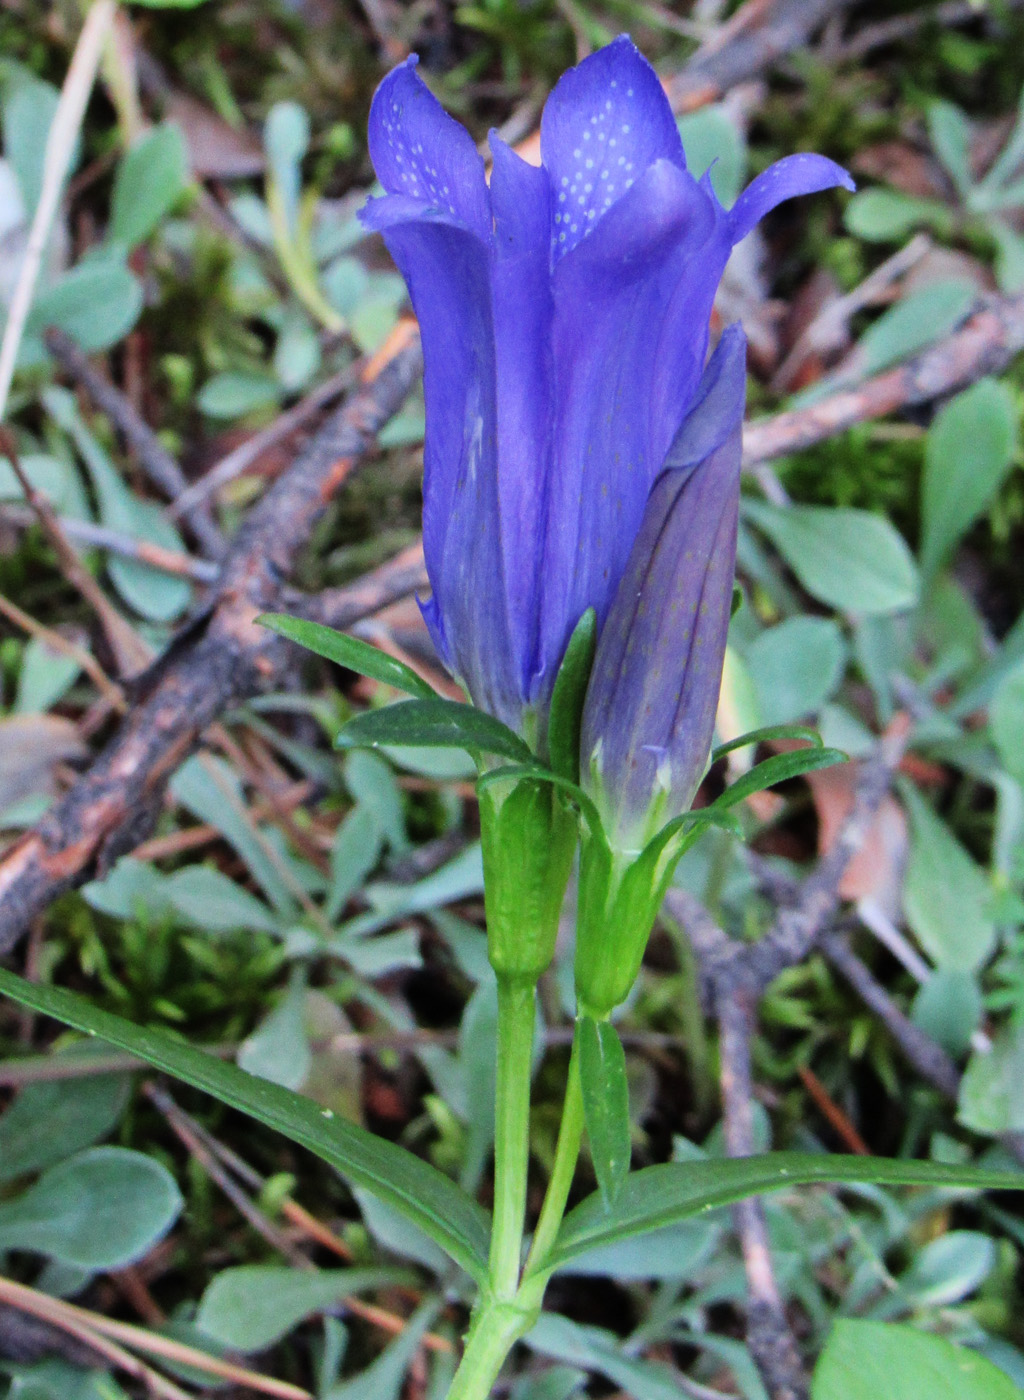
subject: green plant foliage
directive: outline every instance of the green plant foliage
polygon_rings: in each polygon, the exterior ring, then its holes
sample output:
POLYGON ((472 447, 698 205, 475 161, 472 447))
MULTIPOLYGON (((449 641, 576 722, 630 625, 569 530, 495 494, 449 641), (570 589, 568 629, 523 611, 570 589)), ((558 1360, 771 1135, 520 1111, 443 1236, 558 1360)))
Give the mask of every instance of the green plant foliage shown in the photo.
POLYGON ((182 1206, 181 1194, 169 1172, 149 1156, 115 1147, 91 1148, 50 1167, 32 1187, 13 1199, 0 1204, 0 1249, 29 1250, 80 1270, 119 1269, 148 1252, 176 1221, 182 1206))
POLYGON ((130 251, 150 236, 177 202, 186 186, 188 175, 187 153, 181 130, 168 122, 149 131, 130 149, 118 167, 112 195, 110 226, 108 232, 109 239, 130 251))
POLYGON ((488 1245, 485 1213, 446 1178, 413 1155, 317 1107, 308 1100, 196 1050, 158 1030, 139 1028, 59 989, 34 986, 11 974, 0 970, 0 990, 19 1001, 118 1046, 212 1094, 226 1104, 246 1112, 314 1152, 356 1182, 368 1188, 404 1214, 445 1248, 469 1273, 481 1277, 488 1245))
POLYGON ((823 603, 860 617, 904 611, 916 604, 919 588, 916 566, 905 542, 886 520, 863 511, 803 506, 778 507, 748 501, 746 511, 751 521, 771 539, 808 593, 823 603))
POLYGON ((984 1357, 944 1339, 910 1327, 848 1319, 838 1320, 815 1372, 812 1392, 813 1400, 873 1400, 880 1394, 900 1395, 900 1400, 1018 1400, 1022 1392, 1005 1374, 984 1357))
POLYGON ((607 1208, 612 1208, 628 1176, 631 1157, 631 1140, 628 1089, 624 1052, 616 1030, 609 1021, 597 1021, 584 1015, 578 1022, 580 1073, 588 1138, 602 1198, 607 1208))
POLYGON ((921 564, 924 575, 932 575, 999 491, 1013 462, 1017 435, 1017 415, 1009 391, 995 380, 983 379, 948 403, 937 416, 928 433, 922 489, 922 525, 921 564))
POLYGON ((197 1327, 220 1345, 244 1352, 262 1351, 288 1334, 297 1323, 317 1312, 336 1305, 344 1298, 368 1290, 403 1282, 404 1276, 390 1269, 340 1269, 306 1272, 276 1266, 246 1266, 220 1271, 203 1295, 196 1318, 197 1327))
POLYGON ((605 1206, 600 1194, 591 1195, 566 1217, 551 1261, 555 1268, 593 1249, 679 1222, 720 1205, 729 1204, 744 1197, 816 1182, 972 1187, 1014 1190, 1024 1186, 1024 1179, 1019 1174, 937 1163, 790 1153, 773 1153, 740 1159, 676 1162, 649 1167, 630 1175, 611 1209, 605 1206))
POLYGON ((987 912, 991 897, 990 883, 962 845, 913 789, 906 788, 912 821, 912 844, 904 891, 904 905, 910 926, 936 965, 943 969, 970 972, 985 964, 995 945, 995 927, 987 912))

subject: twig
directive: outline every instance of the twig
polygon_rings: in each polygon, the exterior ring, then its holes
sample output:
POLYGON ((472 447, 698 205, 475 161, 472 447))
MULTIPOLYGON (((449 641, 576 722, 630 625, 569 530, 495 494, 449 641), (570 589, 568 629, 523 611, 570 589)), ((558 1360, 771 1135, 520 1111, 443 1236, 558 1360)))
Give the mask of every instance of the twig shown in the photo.
POLYGON ((333 376, 317 387, 298 403, 275 419, 273 423, 240 445, 180 494, 168 508, 167 513, 170 518, 178 518, 198 506, 216 491, 245 472, 268 451, 304 426, 322 409, 326 407, 354 385, 357 375, 351 366, 333 376))
POLYGON ((959 1091, 960 1074, 952 1060, 933 1039, 908 1019, 852 949, 848 937, 838 933, 829 933, 822 941, 822 948, 828 960, 857 993, 865 1004, 886 1026, 906 1058, 922 1077, 948 1098, 955 1100, 959 1091))
POLYGON ((7 1279, 0 1278, 0 1300, 55 1326, 84 1344, 115 1368, 124 1371, 143 1383, 151 1395, 167 1400, 193 1400, 186 1392, 123 1348, 100 1334, 91 1324, 76 1316, 68 1305, 7 1279))
POLYGON ((1024 295, 1020 295, 983 298, 953 334, 898 367, 806 406, 747 424, 744 433, 744 466, 749 469, 756 463, 797 452, 862 422, 884 417, 899 410, 932 401, 961 390, 984 376, 1001 372, 1024 347, 1024 295))
POLYGON ((861 59, 874 49, 910 38, 923 28, 931 26, 942 29, 987 18, 998 19, 999 10, 1020 8, 1021 0, 1002 0, 1001 7, 982 7, 974 0, 946 0, 933 8, 924 8, 865 26, 847 41, 832 49, 826 56, 831 63, 844 63, 861 59))
POLYGON ((870 1155, 870 1150, 852 1122, 830 1095, 818 1076, 807 1066, 801 1066, 798 1070, 799 1076, 815 1105, 851 1151, 857 1155, 870 1155))
POLYGON ((126 707, 122 689, 108 677, 91 653, 57 632, 39 623, 12 601, 0 593, 0 614, 30 635, 45 643, 48 647, 69 657, 89 676, 115 712, 121 712, 126 707))
POLYGON ((88 570, 65 534, 48 499, 35 488, 22 467, 13 436, 5 426, 0 425, 0 449, 8 459, 27 501, 54 549, 65 576, 94 611, 101 624, 122 671, 126 673, 143 668, 150 659, 150 650, 109 600, 88 570))
POLYGON ((99 1352, 78 1338, 69 1336, 64 1330, 41 1318, 8 1304, 0 1303, 0 1357, 21 1364, 32 1364, 46 1358, 56 1357, 84 1370, 95 1369, 104 1365, 104 1359, 99 1352))
MULTIPOLYGON (((167 782, 217 716, 250 696, 282 684, 297 655, 293 645, 254 624, 257 614, 283 605, 282 583, 317 517, 363 458, 378 429, 399 407, 420 367, 418 346, 408 346, 336 412, 251 513, 231 544, 220 583, 207 612, 191 625, 140 682, 138 703, 92 766, 42 820, 0 856, 0 952, 12 947, 35 914, 41 913, 57 895, 104 869, 151 833, 167 782)), ((334 625, 345 626, 403 596, 422 576, 418 559, 407 554, 331 598, 334 625)))
POLYGON ((840 902, 839 886, 848 865, 864 843, 879 806, 886 794, 909 738, 911 722, 904 716, 897 716, 874 755, 864 762, 855 792, 853 804, 832 845, 822 857, 814 871, 803 883, 797 903, 780 911, 768 933, 744 951, 744 978, 762 993, 780 972, 804 959, 833 916, 840 902))
MULTIPOLYGON (((848 936, 837 932, 828 934, 822 941, 822 949, 828 960, 885 1026, 908 1061, 926 1081, 954 1103, 958 1098, 961 1076, 954 1062, 930 1036, 909 1020, 859 957, 853 952, 848 936)), ((1001 1135, 1000 1142, 1024 1166, 1024 1134, 1011 1132, 1001 1135)))
POLYGON ((190 1118, 159 1085, 150 1082, 143 1085, 143 1091, 165 1119, 172 1130, 207 1174, 227 1197, 252 1228, 274 1249, 283 1255, 295 1266, 306 1269, 312 1268, 310 1261, 292 1242, 259 1208, 221 1165, 196 1131, 190 1118))
POLYGON ((782 57, 806 46, 812 35, 832 16, 842 11, 850 0, 768 0, 748 0, 720 27, 689 61, 681 73, 666 82, 666 89, 675 111, 690 111, 717 100, 730 89, 770 68, 782 57))
POLYGON ((775 393, 782 393, 789 389, 808 358, 841 347, 845 329, 851 317, 866 306, 874 304, 892 285, 926 255, 933 245, 927 234, 919 234, 873 270, 859 285, 843 296, 837 297, 822 308, 806 328, 775 373, 770 386, 775 393))
MULTIPOLYGON (((34 1083, 61 1081, 112 1073, 125 1073, 145 1068, 146 1063, 130 1053, 114 1051, 102 1054, 25 1055, 0 1061, 0 1088, 18 1088, 34 1083)), ((375 1055, 390 1052, 414 1052, 429 1047, 455 1049, 460 1034, 456 1031, 421 1029, 380 1033, 341 1032, 322 1042, 314 1039, 311 1043, 314 1051, 326 1050, 334 1054, 375 1055)), ((653 1031, 621 1029, 620 1038, 624 1046, 648 1055, 677 1054, 685 1048, 678 1035, 653 1031)), ((544 1045, 566 1047, 571 1045, 574 1033, 572 1026, 548 1026, 544 1033, 544 1045)), ((221 1144, 212 1141, 208 1144, 241 1178, 246 1179, 246 1166, 221 1144)), ((201 1047, 206 1053, 230 1059, 237 1053, 238 1045, 229 1043, 201 1047)), ((319 1241, 343 1257, 347 1257, 347 1247, 339 1248, 340 1242, 328 1243, 325 1236, 319 1241)), ((259 1190, 263 1183, 255 1179, 256 1174, 249 1167, 247 1185, 259 1190)))
POLYGON ((8 397, 43 258, 78 134, 103 50, 104 43, 116 11, 116 0, 95 0, 85 18, 47 137, 43 160, 41 190, 17 283, 12 295, 0 350, 0 422, 4 419, 8 397))
MULTIPOLYGON (((218 1158, 230 1158, 236 1169, 240 1166, 250 1178, 250 1184, 261 1179, 176 1104, 169 1093, 154 1083, 147 1083, 143 1090, 165 1118, 169 1125, 204 1169, 255 1230, 275 1249, 300 1269, 313 1270, 313 1264, 257 1206, 228 1173, 218 1158)), ((374 1324, 393 1335, 399 1335, 407 1326, 405 1318, 347 1294, 338 1300, 350 1313, 374 1324)), ((423 1339, 423 1345, 434 1351, 452 1352, 454 1348, 448 1339, 429 1332, 423 1339)), ((303 1221, 304 1234, 320 1243, 324 1243, 324 1227, 310 1231, 309 1224, 320 1225, 299 1207, 298 1212, 303 1221)), ((333 1252, 338 1253, 337 1242, 330 1235, 333 1252)), ((349 1251, 342 1246, 344 1257, 350 1257, 349 1251)))
MULTIPOLYGON (((87 1345, 91 1346, 105 1338, 168 1361, 200 1369, 208 1375, 239 1384, 282 1400, 311 1400, 310 1393, 302 1388, 261 1374, 211 1355, 199 1349, 130 1324, 122 1323, 0 1277, 0 1297, 9 1304, 51 1321, 56 1326, 70 1330, 76 1327, 81 1333, 98 1334, 94 1341, 91 1336, 87 1345)), ((162 1392, 168 1396, 185 1394, 175 1388, 162 1392)), ((118 1347, 117 1351, 123 1356, 129 1355, 118 1347)))
MULTIPOLYGON (((738 1202, 731 1210, 740 1241, 748 1287, 747 1344, 772 1400, 809 1400, 810 1393, 799 1351, 791 1330, 773 1269, 767 1227, 762 1201, 755 1197, 738 1202)), ((753 1098, 750 1053, 754 1002, 748 991, 721 986, 715 1001, 720 1033, 721 1082, 726 1149, 730 1157, 747 1157, 755 1153, 752 1112, 753 1098)))
MULTIPOLYGON (((199 558, 144 540, 138 540, 93 522, 77 520, 66 516, 57 516, 60 528, 67 538, 85 546, 100 548, 125 558, 132 559, 165 573, 190 579, 202 584, 213 584, 219 576, 219 567, 212 561, 199 558)), ((17 528, 28 528, 38 522, 35 514, 26 506, 0 504, 0 523, 9 524, 17 528)))
MULTIPOLYGON (((92 365, 70 336, 57 327, 49 327, 44 334, 45 344, 68 375, 84 388, 92 400, 108 417, 137 456, 140 465, 153 485, 173 502, 183 497, 190 486, 179 465, 125 395, 92 365)), ((186 507, 182 515, 206 554, 213 559, 222 558, 226 547, 224 537, 205 507, 198 503, 193 507, 186 507)))

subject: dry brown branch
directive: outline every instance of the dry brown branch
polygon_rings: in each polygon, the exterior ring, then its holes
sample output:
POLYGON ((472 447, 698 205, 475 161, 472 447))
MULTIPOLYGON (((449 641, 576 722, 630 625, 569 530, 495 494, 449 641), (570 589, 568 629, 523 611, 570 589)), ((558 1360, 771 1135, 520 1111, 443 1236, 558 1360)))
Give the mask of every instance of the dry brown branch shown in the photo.
POLYGON ((47 498, 33 486, 23 469, 13 436, 6 427, 0 427, 0 449, 9 461, 28 503, 55 552, 62 571, 67 579, 96 614, 123 673, 128 674, 143 668, 150 659, 149 649, 130 625, 109 600, 86 567, 65 533, 57 516, 47 498))
POLYGON ((46 1348, 45 1354, 66 1354, 67 1346, 59 1343, 54 1333, 59 1332, 78 1339, 80 1354, 77 1364, 96 1366, 97 1356, 143 1380, 152 1394, 165 1396, 169 1400, 192 1400, 190 1396, 141 1362, 127 1348, 200 1370, 213 1377, 238 1383, 249 1389, 284 1400, 310 1400, 309 1391, 211 1355, 196 1348, 134 1325, 120 1322, 4 1278, 0 1278, 0 1296, 5 1308, 17 1309, 42 1323, 46 1331, 37 1338, 37 1346, 46 1348))
MULTIPOLYGON (((151 832, 169 777, 196 747, 206 727, 232 705, 285 681, 294 653, 292 646, 255 624, 258 613, 282 606, 282 584, 317 517, 363 458, 380 426, 398 409, 420 367, 418 345, 408 345, 335 413, 248 517, 225 559, 222 580, 207 609, 142 678, 134 709, 85 775, 37 826, 12 845, 0 859, 0 952, 13 946, 36 914, 41 913, 57 895, 104 869, 151 832)), ((334 593, 311 610, 331 607, 333 624, 345 626, 407 593, 422 577, 418 553, 413 552, 367 577, 351 590, 334 593)))
POLYGON ((850 0, 747 0, 710 40, 696 52, 680 74, 666 83, 666 89, 675 111, 690 111, 717 100, 733 87, 765 72, 782 58, 805 46, 826 21, 846 8, 850 0))
MULTIPOLYGON (((163 572, 186 578, 201 584, 215 583, 219 575, 219 567, 211 560, 199 558, 144 540, 139 540, 93 522, 58 516, 58 522, 63 533, 71 541, 89 547, 95 547, 148 565, 163 572)), ((38 523, 36 515, 27 507, 7 504, 0 506, 0 524, 8 524, 20 529, 29 528, 38 523)))
POLYGON ((932 402, 961 390, 986 375, 1000 373, 1024 347, 1024 294, 1011 296, 995 296, 982 299, 953 334, 903 364, 851 388, 831 394, 815 403, 748 424, 744 433, 744 464, 746 468, 810 447, 860 423, 888 416, 906 408, 932 402))
MULTIPOLYGON (((809 1387, 775 1276, 763 1204, 755 1197, 740 1201, 731 1208, 740 1243, 748 1286, 747 1344, 772 1400, 809 1400, 809 1387)), ((725 1142, 729 1157, 746 1157, 755 1153, 752 1110, 753 1103, 750 1046, 755 1014, 755 1001, 747 989, 721 985, 716 994, 716 1013, 720 1030, 719 1047, 725 1142)))
MULTIPOLYGON (((832 845, 789 902, 780 909, 770 930, 756 943, 741 943, 729 937, 696 898, 680 888, 669 891, 664 911, 687 932, 697 963, 703 999, 718 1019, 722 1093, 726 1147, 730 1156, 748 1156, 754 1151, 750 1112, 753 1098, 749 1047, 760 999, 775 976, 805 958, 825 932, 840 902, 839 887, 846 868, 865 840, 873 817, 889 788, 909 734, 908 722, 894 722, 873 758, 864 763, 852 808, 832 845)), ((810 1392, 773 1270, 763 1208, 758 1200, 747 1200, 732 1208, 748 1281, 748 1345, 772 1400, 805 1400, 810 1392)))

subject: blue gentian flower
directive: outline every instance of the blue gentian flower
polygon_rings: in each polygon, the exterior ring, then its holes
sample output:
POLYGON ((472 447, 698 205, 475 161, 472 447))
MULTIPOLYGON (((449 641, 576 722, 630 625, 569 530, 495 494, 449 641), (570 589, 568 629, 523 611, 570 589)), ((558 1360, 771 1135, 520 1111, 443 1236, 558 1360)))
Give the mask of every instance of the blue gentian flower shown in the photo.
POLYGON ((739 325, 725 330, 705 371, 692 407, 669 448, 662 470, 652 486, 628 562, 600 637, 584 705, 581 746, 581 781, 596 802, 612 848, 638 853, 666 822, 688 809, 706 768, 712 740, 732 603, 742 451, 746 340, 739 325))
MULTIPOLYGON (((369 125, 370 154, 386 195, 370 201, 362 216, 366 227, 380 231, 407 284, 423 335, 425 404, 424 551, 433 594, 423 611, 440 655, 477 704, 543 747, 546 709, 566 643, 582 614, 592 606, 603 628, 647 517, 664 510, 681 477, 661 478, 666 456, 699 391, 714 295, 731 250, 767 212, 786 198, 852 182, 839 166, 815 154, 790 155, 756 178, 729 211, 722 208, 707 177, 691 176, 671 109, 655 73, 627 37, 621 37, 562 76, 546 103, 541 126, 542 167, 529 166, 492 132, 491 180, 469 134, 444 111, 417 76, 414 57, 385 77, 374 98, 369 125)), ((673 511, 705 508, 695 476, 673 511)), ((633 701, 649 681, 627 685, 633 701)), ((600 694, 612 694, 609 668, 600 694)), ((605 702, 594 698, 591 720, 605 702)))

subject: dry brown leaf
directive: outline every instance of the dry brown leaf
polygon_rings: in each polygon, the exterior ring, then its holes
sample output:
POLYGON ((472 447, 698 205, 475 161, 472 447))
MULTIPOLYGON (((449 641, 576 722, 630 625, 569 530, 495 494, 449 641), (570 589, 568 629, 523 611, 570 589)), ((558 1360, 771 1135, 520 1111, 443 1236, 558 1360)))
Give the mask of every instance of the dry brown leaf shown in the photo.
POLYGON ((55 789, 54 770, 59 763, 85 757, 88 751, 74 724, 63 717, 44 714, 12 715, 0 720, 0 811, 29 796, 52 794, 55 789))
MULTIPOLYGON (((898 913, 908 843, 907 820, 902 808, 891 795, 886 795, 878 809, 864 844, 848 865, 839 886, 839 893, 843 899, 855 902, 869 898, 892 916, 898 913)), ((852 808, 860 767, 859 763, 851 762, 807 774, 819 821, 818 850, 823 854, 831 848, 845 819, 852 808)))

